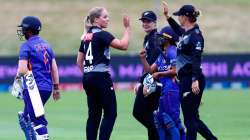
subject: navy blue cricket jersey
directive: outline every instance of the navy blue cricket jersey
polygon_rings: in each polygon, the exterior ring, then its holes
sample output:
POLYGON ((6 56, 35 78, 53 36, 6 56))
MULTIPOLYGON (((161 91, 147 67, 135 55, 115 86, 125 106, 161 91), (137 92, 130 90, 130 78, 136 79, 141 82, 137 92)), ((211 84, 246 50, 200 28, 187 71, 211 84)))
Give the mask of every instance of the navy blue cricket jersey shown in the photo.
POLYGON ((85 34, 80 46, 79 51, 83 53, 85 57, 84 58, 84 73, 93 72, 107 72, 109 71, 110 59, 110 51, 109 47, 112 41, 115 39, 113 35, 106 31, 105 31, 98 27, 94 26, 92 26, 87 33, 88 34, 85 34))
POLYGON ((186 31, 180 26, 176 23, 174 19, 170 18, 169 17, 168 21, 170 25, 175 32, 177 34, 181 37, 180 38, 177 49, 177 65, 176 65, 178 76, 183 76, 191 74, 192 75, 192 79, 193 81, 199 79, 202 73, 201 67, 201 63, 202 55, 204 47, 204 39, 202 33, 199 28, 198 24, 194 24, 196 25, 191 29, 186 31))

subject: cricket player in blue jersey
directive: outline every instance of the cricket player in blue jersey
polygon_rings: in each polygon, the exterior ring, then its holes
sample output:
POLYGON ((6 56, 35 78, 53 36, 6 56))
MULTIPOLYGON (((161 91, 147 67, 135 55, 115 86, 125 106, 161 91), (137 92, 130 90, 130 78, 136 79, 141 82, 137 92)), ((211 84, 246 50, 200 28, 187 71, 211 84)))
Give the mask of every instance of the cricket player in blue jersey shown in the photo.
MULTIPOLYGON (((176 72, 175 68, 176 62, 176 47, 175 42, 173 39, 175 36, 173 30, 169 27, 165 27, 161 34, 159 34, 159 39, 157 40, 161 48, 162 52, 154 63, 150 66, 147 62, 145 58, 145 50, 141 51, 140 56, 142 63, 144 66, 144 70, 150 73, 154 79, 158 79, 162 85, 162 94, 159 100, 159 109, 154 112, 154 119, 156 127, 157 128, 160 140, 164 140, 168 139, 173 140, 181 140, 185 139, 184 127, 182 126, 181 121, 179 117, 180 111, 180 105, 179 88, 176 82, 176 72)), ((146 96, 150 94, 149 90, 150 86, 144 86, 144 95, 146 96)))
POLYGON ((49 138, 47 127, 48 122, 45 117, 43 112, 39 115, 36 114, 35 110, 41 111, 43 107, 53 92, 53 100, 59 100, 60 96, 58 85, 59 85, 59 79, 58 70, 54 54, 48 42, 47 42, 38 35, 40 31, 42 26, 40 21, 37 17, 31 16, 25 16, 20 25, 17 27, 21 28, 17 30, 17 35, 21 38, 25 37, 26 41, 21 45, 20 50, 19 58, 17 75, 15 79, 17 81, 21 79, 24 81, 21 86, 23 88, 21 97, 24 102, 24 110, 18 113, 19 121, 21 127, 25 134, 26 140, 48 140, 49 138), (36 106, 39 101, 41 101, 41 107, 36 106))

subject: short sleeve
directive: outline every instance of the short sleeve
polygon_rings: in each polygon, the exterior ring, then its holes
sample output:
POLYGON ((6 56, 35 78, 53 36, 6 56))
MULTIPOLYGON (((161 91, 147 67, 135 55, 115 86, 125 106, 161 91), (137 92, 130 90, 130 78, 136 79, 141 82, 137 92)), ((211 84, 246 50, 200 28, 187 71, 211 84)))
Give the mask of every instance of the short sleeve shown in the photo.
POLYGON ((192 50, 193 48, 193 51, 199 52, 203 52, 204 44, 204 40, 199 30, 197 28, 194 33, 191 35, 191 39, 190 40, 192 46, 193 46, 192 50))
POLYGON ((23 43, 20 48, 19 55, 19 60, 28 60, 29 58, 29 50, 30 52, 29 47, 26 43, 23 43))
POLYGON ((177 50, 175 46, 170 46, 168 50, 168 56, 170 61, 170 65, 175 67, 176 66, 176 62, 177 50))
POLYGON ((111 43, 115 38, 112 34, 106 31, 102 31, 101 33, 100 31, 100 37, 103 42, 105 46, 110 46, 111 43))
POLYGON ((82 40, 80 45, 79 52, 85 53, 84 52, 84 41, 82 40))
POLYGON ((52 48, 50 47, 49 46, 49 51, 52 59, 56 58, 55 57, 55 54, 52 48))
POLYGON ((161 59, 161 55, 159 55, 155 62, 154 62, 158 68, 159 65, 160 67, 161 59))

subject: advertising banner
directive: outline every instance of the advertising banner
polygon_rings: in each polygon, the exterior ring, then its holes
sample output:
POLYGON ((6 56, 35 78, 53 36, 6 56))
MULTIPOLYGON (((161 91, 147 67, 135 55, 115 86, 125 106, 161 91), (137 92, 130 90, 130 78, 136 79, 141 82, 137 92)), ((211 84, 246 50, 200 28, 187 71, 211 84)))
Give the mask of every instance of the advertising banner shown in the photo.
MULTIPOLYGON (((207 81, 207 87, 215 87, 219 85, 223 87, 230 87, 233 85, 238 85, 239 88, 243 87, 249 87, 250 75, 250 54, 240 54, 236 55, 232 54, 222 54, 214 55, 210 54, 203 57, 202 64, 202 70, 206 77, 207 81)), ((114 82, 117 83, 133 83, 139 80, 139 78, 142 74, 143 68, 137 55, 128 55, 124 56, 112 56, 111 62, 110 73, 114 82)), ((76 64, 76 56, 61 56, 56 58, 59 69, 60 83, 64 84, 68 84, 81 83, 82 74, 76 64)), ((11 85, 16 74, 17 69, 18 57, 1 57, 0 66, 0 88, 8 88, 8 85, 11 85)))

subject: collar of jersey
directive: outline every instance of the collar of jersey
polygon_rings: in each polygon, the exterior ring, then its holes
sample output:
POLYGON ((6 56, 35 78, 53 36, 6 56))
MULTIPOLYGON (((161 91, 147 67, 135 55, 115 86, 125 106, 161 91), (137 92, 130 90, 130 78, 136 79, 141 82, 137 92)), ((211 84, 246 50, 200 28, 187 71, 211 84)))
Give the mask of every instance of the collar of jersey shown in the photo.
POLYGON ((101 28, 97 26, 93 26, 90 28, 90 32, 94 33, 102 31, 102 28, 101 28))
POLYGON ((98 29, 102 30, 103 29, 97 26, 92 26, 91 25, 90 30, 94 29, 98 29))
POLYGON ((187 33, 191 32, 196 29, 199 29, 199 25, 197 24, 195 24, 194 27, 186 31, 186 33, 187 33))
POLYGON ((39 38, 39 36, 38 35, 35 35, 31 36, 28 40, 28 41, 33 40, 39 38))
POLYGON ((157 29, 153 29, 148 35, 149 36, 153 35, 153 33, 154 35, 156 31, 157 33, 157 29))

